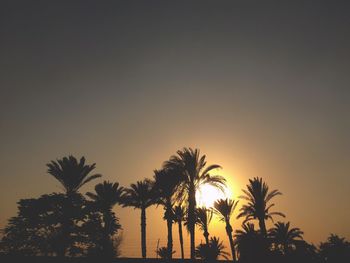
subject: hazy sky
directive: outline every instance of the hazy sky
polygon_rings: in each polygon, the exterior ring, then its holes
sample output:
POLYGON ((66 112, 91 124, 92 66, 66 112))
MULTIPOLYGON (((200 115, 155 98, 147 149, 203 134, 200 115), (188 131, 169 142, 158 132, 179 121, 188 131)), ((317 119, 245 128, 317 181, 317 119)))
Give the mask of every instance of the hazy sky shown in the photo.
MULTIPOLYGON (((86 157, 89 163, 97 162, 96 172, 104 174, 103 179, 120 182, 124 187, 145 177, 151 177, 153 169, 160 168, 162 162, 184 146, 198 147, 207 155, 209 163, 216 163, 223 166, 221 174, 228 178, 235 199, 249 179, 256 176, 264 177, 272 189, 278 188, 284 195, 276 198, 276 210, 284 212, 291 224, 304 230, 306 241, 318 243, 333 232, 350 238, 350 138, 350 6, 348 1, 256 1, 176 1, 129 1, 96 1, 2 1, 0 5, 0 162, 1 172, 0 195, 0 227, 4 226, 8 217, 16 215, 16 202, 21 198, 38 197, 42 194, 60 190, 59 183, 46 174, 45 163, 69 154, 86 157)), ((115 208, 124 229, 123 256, 140 256, 139 225, 139 210, 115 208)), ((151 208, 148 213, 148 251, 152 257, 159 237, 161 245, 166 245, 166 225, 162 218, 162 208, 151 208)), ((210 227, 210 233, 219 235, 226 241, 223 224, 215 222, 210 227)), ((179 254, 176 226, 174 232, 175 251, 179 254)), ((91 191, 94 182, 80 191, 91 191)), ((198 231, 198 242, 204 239, 198 231)), ((233 226, 238 229, 240 222, 236 221, 233 226)))

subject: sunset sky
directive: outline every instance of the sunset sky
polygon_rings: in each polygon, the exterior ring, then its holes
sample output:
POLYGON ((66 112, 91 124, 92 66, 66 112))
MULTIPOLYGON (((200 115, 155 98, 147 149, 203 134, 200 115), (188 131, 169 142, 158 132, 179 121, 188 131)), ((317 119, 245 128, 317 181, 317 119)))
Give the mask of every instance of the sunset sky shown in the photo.
MULTIPOLYGON (((59 183, 46 173, 46 163, 69 154, 86 157, 88 163, 97 163, 96 172, 103 174, 102 178, 82 188, 82 193, 92 190, 95 183, 105 180, 116 181, 125 186, 147 177, 151 178, 154 169, 158 169, 166 159, 183 147, 199 148, 211 164, 219 164, 224 168, 218 172, 226 178, 234 198, 238 197, 250 178, 261 176, 272 189, 278 189, 284 194, 275 198, 275 210, 285 213, 292 226, 301 228, 307 241, 317 244, 333 232, 350 239, 350 3, 345 1, 224 1, 142 1, 122 1, 2 1, 0 5, 0 156, 1 177, 0 188, 0 228, 4 227, 9 217, 16 215, 16 202, 21 198, 38 197, 42 194, 61 191, 59 183)), ((118 206, 115 210, 124 230, 122 256, 140 256, 140 211, 118 206)), ((147 210, 147 237, 148 255, 153 256, 159 238, 161 245, 166 246, 166 223, 162 219, 163 211, 161 207, 147 210)), ((223 224, 215 221, 209 226, 209 234, 218 235, 228 244, 223 224)), ((174 226, 174 243, 177 257, 180 252, 176 226, 174 226)), ((185 253, 189 253, 188 238, 186 233, 185 253)), ((234 229, 239 228, 241 221, 233 220, 234 229)), ((205 240, 198 230, 197 241, 205 240)))

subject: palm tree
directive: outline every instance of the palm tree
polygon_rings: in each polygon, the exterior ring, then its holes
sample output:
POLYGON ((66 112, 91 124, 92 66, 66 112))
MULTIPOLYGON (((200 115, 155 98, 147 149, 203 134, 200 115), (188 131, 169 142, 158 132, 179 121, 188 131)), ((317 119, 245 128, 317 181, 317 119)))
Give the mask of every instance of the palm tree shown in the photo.
POLYGON ((184 259, 184 253, 183 240, 182 223, 183 222, 185 218, 185 214, 186 212, 184 207, 180 205, 176 206, 175 206, 173 210, 174 215, 174 219, 175 221, 178 225, 179 236, 181 252, 181 258, 184 259))
POLYGON ((118 220, 112 210, 115 205, 121 203, 124 191, 124 187, 119 187, 119 183, 111 183, 107 181, 103 181, 105 182, 95 185, 95 190, 96 194, 89 192, 85 194, 95 201, 96 206, 101 210, 103 214, 104 226, 104 254, 109 253, 113 255, 112 241, 113 234, 115 234, 120 227, 118 220))
POLYGON ((127 206, 136 208, 141 210, 141 247, 142 257, 146 259, 146 209, 154 203, 154 199, 153 182, 148 179, 144 179, 143 181, 139 181, 135 184, 131 184, 130 187, 125 189, 125 195, 123 199, 123 206, 125 207, 127 206))
POLYGON ((203 233, 204 238, 205 236, 206 244, 209 245, 209 237, 208 226, 213 216, 213 211, 204 207, 201 207, 196 209, 197 224, 198 224, 203 233))
POLYGON ((172 248, 173 250, 172 226, 174 218, 173 207, 175 202, 178 198, 176 194, 180 181, 179 173, 171 169, 165 169, 159 170, 154 170, 154 183, 155 197, 157 204, 163 205, 165 211, 164 218, 167 222, 168 241, 167 244, 168 254, 168 258, 171 259, 173 253, 172 248))
POLYGON ((325 262, 336 263, 344 263, 349 261, 350 255, 350 242, 348 241, 343 237, 341 237, 335 234, 332 234, 328 237, 326 242, 321 242, 320 246, 319 247, 319 251, 322 258, 325 262))
POLYGON ((56 161, 52 161, 47 164, 48 169, 48 173, 56 178, 62 185, 65 191, 68 196, 72 194, 77 193, 80 188, 87 183, 93 180, 102 176, 99 174, 89 175, 90 172, 95 169, 96 164, 88 165, 85 164, 85 159, 83 156, 78 163, 77 159, 73 156, 68 156, 56 161))
POLYGON ((269 236, 274 244, 276 249, 280 250, 283 254, 287 254, 291 249, 295 248, 297 243, 303 239, 302 234, 303 236, 303 232, 298 228, 290 228, 290 222, 285 223, 281 222, 277 222, 272 229, 269 230, 269 236))
POLYGON ((276 196, 281 194, 278 190, 274 190, 269 193, 269 187, 264 181, 263 183, 262 178, 257 177, 248 181, 250 182, 247 186, 247 190, 242 189, 245 195, 238 197, 247 201, 248 201, 248 204, 242 206, 240 210, 241 212, 238 216, 238 218, 245 217, 244 223, 254 219, 258 219, 260 230, 263 236, 266 237, 267 234, 265 220, 269 219, 273 219, 272 216, 277 215, 284 217, 286 216, 282 213, 278 212, 269 212, 270 208, 274 206, 274 204, 268 204, 271 199, 276 196))
POLYGON ((187 197, 188 207, 188 226, 190 234, 190 238, 191 252, 190 250, 191 259, 195 259, 195 219, 196 197, 196 191, 200 185, 206 183, 222 189, 226 180, 221 176, 213 176, 209 174, 213 169, 222 168, 216 164, 206 167, 206 155, 200 156, 200 151, 197 149, 193 150, 192 148, 185 148, 182 150, 177 151, 177 155, 171 156, 169 160, 165 162, 164 167, 171 167, 177 169, 181 172, 182 181, 180 186, 180 190, 181 196, 187 197))
POLYGON ((235 236, 236 240, 235 243, 236 243, 240 261, 253 262, 261 261, 266 255, 266 241, 259 231, 255 230, 254 224, 250 223, 246 223, 242 225, 242 229, 235 230, 235 236))
POLYGON ((289 257, 291 261, 289 262, 304 262, 313 263, 320 262, 320 256, 317 249, 313 244, 309 244, 309 243, 303 240, 298 240, 295 244, 295 248, 293 251, 292 255, 289 257))
MULTIPOLYGON (((161 247, 159 248, 155 251, 157 255, 158 256, 162 259, 171 259, 172 257, 169 258, 168 248, 166 247, 161 247)), ((176 253, 174 252, 176 251, 172 251, 172 254, 176 253)))
POLYGON ((216 261, 220 256, 226 259, 228 259, 227 255, 229 255, 225 250, 224 252, 225 247, 220 239, 214 236, 215 237, 210 238, 210 240, 208 244, 201 244, 197 246, 196 251, 196 257, 200 258, 206 261, 211 262, 216 261))
POLYGON ((234 243, 232 235, 232 231, 233 231, 230 221, 232 215, 239 201, 235 201, 230 199, 218 199, 214 204, 214 212, 220 217, 220 221, 221 221, 225 222, 226 226, 225 228, 226 230, 227 235, 229 239, 231 250, 233 261, 236 261, 236 257, 235 252, 234 243))
POLYGON ((61 240, 61 244, 62 248, 60 252, 59 251, 59 256, 64 256, 71 242, 71 235, 73 224, 72 216, 74 212, 73 203, 74 197, 78 192, 81 187, 87 183, 102 176, 100 174, 96 174, 90 175, 91 171, 95 169, 96 164, 89 165, 85 164, 85 158, 81 157, 79 163, 76 158, 70 155, 70 156, 59 159, 56 161, 52 161, 47 164, 48 169, 47 172, 59 181, 63 187, 65 191, 66 198, 68 202, 62 207, 64 218, 62 225, 61 240))

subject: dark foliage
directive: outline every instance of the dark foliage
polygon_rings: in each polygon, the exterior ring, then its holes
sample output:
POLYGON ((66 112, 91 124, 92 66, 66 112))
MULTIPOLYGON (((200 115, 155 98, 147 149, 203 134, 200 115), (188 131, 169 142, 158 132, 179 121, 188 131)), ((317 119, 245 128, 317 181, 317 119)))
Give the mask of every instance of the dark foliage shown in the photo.
POLYGON ((269 243, 267 239, 262 235, 260 231, 255 230, 254 224, 250 223, 242 224, 242 230, 237 230, 235 235, 236 239, 235 243, 236 243, 240 261, 247 262, 266 262, 260 260, 267 260, 269 255, 269 243))
POLYGON ((323 262, 332 263, 341 263, 350 262, 350 243, 343 238, 338 236, 339 235, 332 234, 328 237, 327 241, 320 244, 320 255, 323 261, 323 262))
POLYGON ((120 204, 122 201, 124 191, 124 187, 119 187, 119 183, 112 183, 105 181, 104 182, 96 185, 95 190, 96 193, 92 193, 88 192, 87 194, 94 202, 91 204, 96 210, 101 212, 103 216, 103 232, 102 230, 103 238, 103 242, 102 246, 101 251, 105 257, 114 257, 118 254, 113 243, 116 237, 117 232, 121 227, 116 216, 112 209, 116 204, 120 204))
POLYGON ((67 256, 74 256, 85 255, 92 249, 98 247, 100 238, 98 233, 101 233, 102 221, 101 213, 91 208, 88 203, 81 195, 77 194, 68 198, 66 195, 53 193, 55 194, 44 195, 37 199, 23 199, 18 202, 18 215, 10 219, 4 231, 4 236, 2 240, 2 248, 9 254, 32 256, 55 256, 60 254, 63 248, 67 248, 67 256), (69 239, 67 240, 63 235, 62 227, 65 220, 64 208, 67 202, 71 203, 72 210, 70 214, 70 218, 74 223, 69 230, 69 239))
POLYGON ((225 250, 224 252, 225 247, 222 243, 218 238, 214 236, 215 237, 210 238, 210 240, 208 244, 201 244, 196 247, 196 257, 204 260, 208 262, 211 262, 216 260, 220 257, 227 259, 229 254, 225 250))
POLYGON ((176 251, 172 251, 171 254, 171 258, 169 255, 168 248, 166 247, 161 247, 159 248, 155 251, 158 257, 162 259, 171 259, 173 254, 177 252, 176 251))
POLYGON ((293 252, 296 248, 298 242, 302 241, 303 237, 302 238, 303 232, 298 228, 290 228, 290 222, 285 223, 281 222, 277 222, 271 230, 270 228, 268 235, 272 244, 272 249, 284 255, 287 255, 293 252))

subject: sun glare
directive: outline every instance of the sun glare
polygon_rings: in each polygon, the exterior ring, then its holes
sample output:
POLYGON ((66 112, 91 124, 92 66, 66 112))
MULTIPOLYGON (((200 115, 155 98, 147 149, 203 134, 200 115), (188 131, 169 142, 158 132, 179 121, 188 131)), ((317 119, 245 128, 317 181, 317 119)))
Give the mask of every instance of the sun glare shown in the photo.
POLYGON ((196 193, 196 198, 197 206, 200 207, 204 206, 205 207, 212 207, 215 201, 219 199, 223 199, 230 198, 232 194, 228 188, 226 186, 223 191, 211 185, 207 184, 202 184, 199 188, 196 193))

